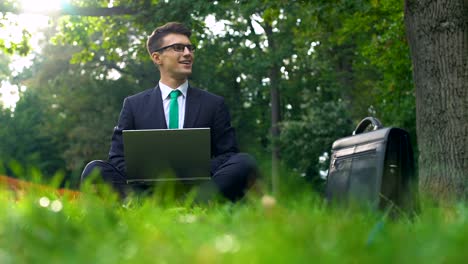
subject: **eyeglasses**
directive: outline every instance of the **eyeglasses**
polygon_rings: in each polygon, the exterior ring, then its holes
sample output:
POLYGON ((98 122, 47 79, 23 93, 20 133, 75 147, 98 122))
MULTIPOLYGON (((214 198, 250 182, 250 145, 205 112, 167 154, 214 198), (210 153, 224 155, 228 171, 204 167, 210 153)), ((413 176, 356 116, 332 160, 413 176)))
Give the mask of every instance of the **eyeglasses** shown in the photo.
POLYGON ((186 44, 176 43, 174 44, 163 47, 160 48, 155 50, 154 52, 157 52, 162 51, 166 49, 171 48, 175 51, 178 52, 184 52, 187 47, 190 52, 194 52, 195 50, 195 46, 191 44, 186 44))

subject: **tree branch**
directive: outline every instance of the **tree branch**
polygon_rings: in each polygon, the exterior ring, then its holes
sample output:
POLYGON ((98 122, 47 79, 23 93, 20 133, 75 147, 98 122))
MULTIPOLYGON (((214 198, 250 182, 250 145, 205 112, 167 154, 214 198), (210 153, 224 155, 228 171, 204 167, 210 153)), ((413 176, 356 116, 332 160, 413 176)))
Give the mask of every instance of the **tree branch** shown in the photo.
POLYGON ((38 14, 50 16, 63 16, 67 15, 74 16, 92 16, 96 17, 103 16, 112 16, 127 15, 138 14, 139 10, 128 7, 123 6, 109 7, 80 7, 68 5, 57 11, 36 11, 28 10, 24 11, 20 10, 15 10, 15 13, 21 13, 38 14))
POLYGON ((67 6, 67 7, 59 11, 60 15, 87 16, 108 16, 125 15, 136 14, 138 11, 134 9, 127 7, 121 6, 104 8, 96 7, 85 7, 67 6))

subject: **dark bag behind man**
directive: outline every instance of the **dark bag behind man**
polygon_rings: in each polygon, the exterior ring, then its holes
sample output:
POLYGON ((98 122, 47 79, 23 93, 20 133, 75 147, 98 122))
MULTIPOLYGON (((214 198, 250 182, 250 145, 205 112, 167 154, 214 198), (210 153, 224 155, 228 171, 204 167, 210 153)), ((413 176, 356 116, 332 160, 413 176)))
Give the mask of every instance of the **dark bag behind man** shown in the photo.
POLYGON ((399 128, 384 128, 378 119, 371 117, 367 117, 360 122, 351 136, 339 139, 333 143, 329 171, 327 178, 326 195, 329 201, 346 204, 350 202, 369 205, 373 208, 387 208, 391 206, 398 211, 412 213, 418 210, 417 193, 417 178, 415 174, 413 153, 408 132, 399 128), (364 131, 371 125, 373 131, 364 131))

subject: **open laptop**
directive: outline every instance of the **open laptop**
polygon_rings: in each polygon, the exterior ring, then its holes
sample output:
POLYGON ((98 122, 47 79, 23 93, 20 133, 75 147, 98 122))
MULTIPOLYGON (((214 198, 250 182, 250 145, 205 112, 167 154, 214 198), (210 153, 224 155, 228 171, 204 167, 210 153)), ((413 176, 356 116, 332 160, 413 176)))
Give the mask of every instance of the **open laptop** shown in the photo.
POLYGON ((202 182, 210 179, 210 128, 185 128, 183 129, 160 129, 138 130, 123 130, 124 152, 127 170, 127 183, 149 183, 161 181, 173 181, 202 182))

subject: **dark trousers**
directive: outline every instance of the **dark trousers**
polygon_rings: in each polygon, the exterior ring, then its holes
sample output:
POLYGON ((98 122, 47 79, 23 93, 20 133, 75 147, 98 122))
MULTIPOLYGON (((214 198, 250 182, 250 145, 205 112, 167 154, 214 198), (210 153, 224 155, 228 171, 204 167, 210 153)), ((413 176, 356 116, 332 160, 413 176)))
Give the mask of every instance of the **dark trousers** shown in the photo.
MULTIPOLYGON (((248 188, 255 182, 258 175, 256 162, 248 153, 237 153, 231 156, 212 173, 211 180, 207 185, 214 185, 215 189, 228 199, 232 201, 235 201, 243 197, 248 188)), ((88 163, 84 169, 81 176, 81 181, 82 183, 87 180, 93 171, 97 170, 100 174, 104 182, 108 183, 123 197, 125 197, 128 190, 138 191, 138 188, 133 188, 126 183, 126 177, 125 173, 119 170, 107 161, 95 160, 88 163)), ((213 188, 206 188, 206 190, 210 189, 211 192, 213 188)), ((212 195, 204 194, 210 196, 212 195)))

